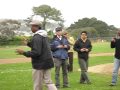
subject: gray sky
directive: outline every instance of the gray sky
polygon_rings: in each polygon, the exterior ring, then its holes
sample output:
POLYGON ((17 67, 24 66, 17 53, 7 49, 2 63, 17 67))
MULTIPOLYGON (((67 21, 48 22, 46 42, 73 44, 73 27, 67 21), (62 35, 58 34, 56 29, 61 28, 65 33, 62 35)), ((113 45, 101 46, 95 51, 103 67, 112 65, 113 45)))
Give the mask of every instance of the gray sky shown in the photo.
POLYGON ((24 19, 28 17, 33 14, 32 10, 33 6, 38 6, 44 4, 51 5, 49 6, 54 7, 59 10, 60 10, 62 14, 64 19, 65 19, 65 25, 68 26, 72 23, 76 21, 85 17, 92 18, 90 17, 95 17, 99 20, 105 21, 108 25, 115 25, 116 27, 120 27, 120 11, 119 13, 120 5, 120 0, 0 0, 0 19, 24 19))

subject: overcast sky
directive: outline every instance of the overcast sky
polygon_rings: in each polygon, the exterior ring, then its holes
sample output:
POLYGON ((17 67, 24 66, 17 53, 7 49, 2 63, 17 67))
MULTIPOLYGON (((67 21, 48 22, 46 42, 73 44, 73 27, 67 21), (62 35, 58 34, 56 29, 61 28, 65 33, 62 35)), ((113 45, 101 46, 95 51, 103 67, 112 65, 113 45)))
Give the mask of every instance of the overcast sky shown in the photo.
POLYGON ((59 10, 60 10, 62 14, 64 19, 65 19, 65 25, 68 26, 72 23, 76 21, 85 17, 92 18, 90 17, 95 17, 100 20, 104 21, 109 25, 115 25, 115 26, 120 28, 120 10, 119 12, 120 6, 120 0, 0 0, 0 19, 24 19, 33 14, 32 9, 34 6, 38 6, 44 4, 51 5, 49 6, 54 7, 59 10))

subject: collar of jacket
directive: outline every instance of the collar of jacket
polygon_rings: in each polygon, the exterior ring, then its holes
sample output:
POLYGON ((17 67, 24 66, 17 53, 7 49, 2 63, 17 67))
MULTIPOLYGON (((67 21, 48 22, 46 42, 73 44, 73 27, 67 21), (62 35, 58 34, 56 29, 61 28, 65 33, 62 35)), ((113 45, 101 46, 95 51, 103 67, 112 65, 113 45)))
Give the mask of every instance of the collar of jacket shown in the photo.
POLYGON ((44 30, 39 30, 35 32, 34 35, 38 34, 44 37, 47 37, 47 32, 44 30))

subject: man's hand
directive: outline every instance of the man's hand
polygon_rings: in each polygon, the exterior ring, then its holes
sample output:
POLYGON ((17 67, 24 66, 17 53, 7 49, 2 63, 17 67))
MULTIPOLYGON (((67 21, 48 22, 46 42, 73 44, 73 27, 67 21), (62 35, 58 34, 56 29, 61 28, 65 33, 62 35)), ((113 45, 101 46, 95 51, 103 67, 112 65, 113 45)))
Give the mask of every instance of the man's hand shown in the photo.
POLYGON ((79 50, 82 52, 84 52, 86 50, 83 48, 79 50))
POLYGON ((58 48, 64 48, 64 46, 63 45, 59 45, 59 46, 56 47, 58 48))
POLYGON ((90 51, 86 48, 83 48, 79 50, 82 52, 86 52, 90 51))
POLYGON ((85 50, 87 53, 89 51, 86 47, 85 50))
POLYGON ((66 45, 64 45, 64 48, 68 48, 68 46, 66 45))
POLYGON ((111 38, 113 39, 110 41, 115 42, 115 38, 111 38))
POLYGON ((27 45, 27 44, 29 40, 25 38, 23 38, 23 42, 22 40, 23 45, 27 45))
POLYGON ((26 51, 20 49, 16 49, 16 53, 17 53, 21 55, 26 51))
POLYGON ((28 41, 22 41, 23 45, 27 45, 28 41))

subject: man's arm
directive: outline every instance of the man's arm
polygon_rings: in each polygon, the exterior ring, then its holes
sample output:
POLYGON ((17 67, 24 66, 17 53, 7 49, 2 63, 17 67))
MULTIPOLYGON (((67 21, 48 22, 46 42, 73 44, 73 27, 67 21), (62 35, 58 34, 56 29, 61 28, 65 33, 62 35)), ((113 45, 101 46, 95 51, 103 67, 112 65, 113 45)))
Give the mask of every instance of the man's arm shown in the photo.
POLYGON ((53 39, 50 45, 51 49, 51 51, 55 52, 53 51, 55 51, 59 49, 59 47, 58 49, 56 45, 55 47, 55 43, 53 39))
POLYGON ((75 51, 80 52, 79 44, 78 40, 77 40, 74 45, 73 48, 75 51))
POLYGON ((65 42, 63 46, 64 49, 69 50, 70 49, 70 45, 67 39, 65 39, 65 42))
POLYGON ((90 40, 89 43, 88 51, 89 53, 92 49, 92 45, 90 40))
POLYGON ((31 51, 24 52, 23 55, 27 57, 36 57, 41 55, 42 47, 42 36, 41 38, 35 37, 34 38, 32 42, 32 44, 31 51))
POLYGON ((115 44, 116 40, 114 37, 111 41, 111 48, 115 48, 115 44))

